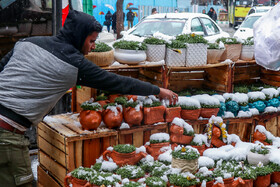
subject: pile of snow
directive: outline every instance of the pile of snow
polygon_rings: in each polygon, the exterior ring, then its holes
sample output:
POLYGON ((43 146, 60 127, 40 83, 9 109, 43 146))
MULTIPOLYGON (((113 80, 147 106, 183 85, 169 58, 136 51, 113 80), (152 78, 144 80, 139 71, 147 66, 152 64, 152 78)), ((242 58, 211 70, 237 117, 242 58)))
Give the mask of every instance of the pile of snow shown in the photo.
POLYGON ((192 141, 196 143, 196 144, 202 146, 200 145, 207 144, 207 135, 205 134, 195 134, 193 140, 192 141))
POLYGON ((280 156, 279 158, 280 153, 280 149, 274 148, 273 147, 270 151, 270 157, 269 158, 270 162, 280 165, 280 156))
POLYGON ((221 102, 225 103, 225 98, 221 95, 215 94, 217 95, 212 95, 212 97, 214 97, 220 101, 221 102))
POLYGON ((111 161, 104 161, 101 163, 101 167, 100 170, 103 171, 107 171, 111 172, 117 169, 118 167, 116 163, 111 161))
POLYGON ((262 92, 270 99, 275 98, 273 97, 278 97, 279 95, 279 91, 278 91, 274 88, 265 88, 260 92, 262 92))
POLYGON ((235 134, 228 134, 227 137, 227 143, 229 144, 233 143, 237 143, 237 142, 241 141, 239 137, 240 136, 238 136, 235 134))
POLYGON ((271 113, 276 112, 279 110, 275 107, 271 106, 267 107, 266 106, 264 113, 271 113))
POLYGON ((264 93, 259 91, 254 91, 256 92, 251 92, 247 93, 247 94, 249 98, 249 99, 254 100, 265 100, 266 98, 265 94, 264 93))
POLYGON ((122 105, 117 105, 116 103, 116 106, 109 106, 105 109, 111 110, 114 114, 116 117, 119 113, 119 112, 117 108, 121 109, 120 110, 120 112, 121 114, 123 110, 122 105))
POLYGON ((225 145, 227 146, 223 146, 219 148, 211 148, 204 151, 203 156, 206 156, 213 159, 214 160, 221 160, 219 159, 225 160, 229 160, 231 157, 231 153, 230 155, 229 151, 235 148, 231 145, 225 145))
POLYGON ((191 97, 196 99, 200 102, 201 106, 202 104, 205 105, 212 106, 210 105, 215 105, 220 106, 220 101, 216 98, 212 96, 209 96, 208 94, 205 94, 201 95, 196 95, 191 97))
POLYGON ((249 111, 244 111, 240 110, 238 113, 237 117, 240 118, 248 118, 252 116, 252 113, 249 111))
POLYGON ((199 108, 201 108, 200 102, 196 99, 191 97, 179 96, 178 99, 178 104, 181 106, 193 106, 199 108))
POLYGON ((168 43, 171 43, 171 40, 174 40, 176 38, 173 36, 166 35, 162 33, 161 33, 158 31, 154 33, 153 36, 153 37, 164 40, 168 43))
POLYGON ((120 129, 129 129, 130 127, 127 123, 123 122, 120 127, 120 129))
POLYGON ((194 132, 194 131, 193 127, 186 122, 182 119, 177 117, 175 117, 172 122, 172 124, 182 127, 188 132, 194 132))
POLYGON ((198 163, 199 167, 203 167, 212 168, 214 167, 215 163, 213 159, 205 156, 200 156, 198 160, 198 163))
POLYGON ((248 103, 248 95, 244 93, 235 93, 232 98, 232 100, 237 102, 238 104, 247 103, 248 103))
POLYGON ((255 128, 255 133, 258 129, 259 132, 265 134, 267 139, 274 141, 275 140, 275 136, 265 129, 265 127, 261 125, 257 125, 255 128))
POLYGON ((138 100, 142 101, 144 105, 145 104, 150 104, 150 106, 153 102, 158 101, 160 100, 153 95, 151 95, 147 97, 139 97, 138 95, 138 100))
POLYGON ((234 95, 233 93, 224 93, 223 96, 224 97, 226 101, 231 101, 234 95))
POLYGON ((234 118, 235 117, 233 113, 228 111, 225 111, 223 116, 222 117, 226 119, 227 118, 234 118))
POLYGON ((167 151, 166 151, 158 156, 158 160, 161 161, 163 161, 171 163, 172 161, 172 154, 171 156, 172 150, 170 149, 167 151))
POLYGON ((213 124, 218 124, 223 123, 223 119, 221 117, 217 117, 213 115, 212 115, 208 122, 208 123, 213 124))
POLYGON ((259 115, 259 111, 255 108, 251 108, 248 110, 252 113, 253 117, 255 115, 259 115))
POLYGON ((168 133, 154 133, 156 134, 152 134, 150 137, 150 142, 152 140, 156 140, 162 142, 163 141, 167 142, 165 141, 170 141, 170 137, 168 133))
POLYGON ((138 149, 137 147, 135 151, 137 155, 139 153, 141 152, 146 153, 146 149, 145 146, 140 146, 138 149))

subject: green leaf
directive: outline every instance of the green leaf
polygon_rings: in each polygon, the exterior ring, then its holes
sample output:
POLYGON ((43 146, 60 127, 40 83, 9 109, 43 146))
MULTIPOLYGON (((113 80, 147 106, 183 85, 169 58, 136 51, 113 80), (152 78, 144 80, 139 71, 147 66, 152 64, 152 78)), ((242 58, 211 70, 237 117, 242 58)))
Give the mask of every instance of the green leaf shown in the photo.
POLYGON ((96 43, 94 51, 93 49, 92 52, 105 52, 113 50, 111 49, 113 48, 108 45, 102 42, 100 43, 96 43))

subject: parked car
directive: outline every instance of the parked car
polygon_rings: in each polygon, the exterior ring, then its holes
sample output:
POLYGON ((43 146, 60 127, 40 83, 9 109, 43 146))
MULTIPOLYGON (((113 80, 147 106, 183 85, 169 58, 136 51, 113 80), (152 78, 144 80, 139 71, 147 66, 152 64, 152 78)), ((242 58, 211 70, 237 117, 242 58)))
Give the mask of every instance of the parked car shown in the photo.
POLYGON ((248 16, 254 13, 264 13, 269 11, 272 7, 273 6, 256 6, 252 7, 249 11, 247 15, 248 16))
POLYGON ((234 37, 245 40, 246 39, 249 37, 253 37, 253 26, 256 21, 263 15, 266 13, 253 13, 255 14, 251 14, 245 18, 245 19, 242 23, 237 30, 234 35, 234 37))
POLYGON ((225 32, 207 15, 199 13, 159 13, 161 14, 156 14, 145 17, 141 22, 130 29, 124 34, 124 39, 130 38, 134 38, 139 37, 139 41, 140 40, 153 35, 158 32, 169 36, 174 37, 181 34, 185 34, 194 33, 199 35, 203 35, 209 42, 215 42, 215 40, 221 37, 229 37, 229 34, 225 32))

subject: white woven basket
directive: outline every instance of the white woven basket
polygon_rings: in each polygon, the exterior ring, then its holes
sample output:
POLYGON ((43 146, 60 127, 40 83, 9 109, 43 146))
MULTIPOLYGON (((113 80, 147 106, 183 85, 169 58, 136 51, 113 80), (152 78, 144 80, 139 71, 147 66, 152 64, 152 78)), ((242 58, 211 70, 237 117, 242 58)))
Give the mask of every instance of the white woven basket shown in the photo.
POLYGON ((183 66, 183 67, 185 66, 186 50, 185 48, 179 49, 175 49, 175 50, 168 48, 167 47, 166 56, 166 62, 167 66, 174 67, 178 67, 183 66), (177 51, 176 50, 182 51, 181 52, 181 53, 177 51))
POLYGON ((242 45, 242 48, 240 58, 242 60, 253 60, 254 58, 254 48, 253 44, 252 46, 244 45, 242 45))
POLYGON ((165 55, 166 49, 165 43, 164 45, 153 45, 147 44, 147 61, 153 62, 157 62, 165 59, 165 55))
POLYGON ((207 64, 207 45, 205 44, 200 43, 196 43, 194 44, 187 44, 186 59, 186 66, 189 67, 198 66, 202 66, 207 64))

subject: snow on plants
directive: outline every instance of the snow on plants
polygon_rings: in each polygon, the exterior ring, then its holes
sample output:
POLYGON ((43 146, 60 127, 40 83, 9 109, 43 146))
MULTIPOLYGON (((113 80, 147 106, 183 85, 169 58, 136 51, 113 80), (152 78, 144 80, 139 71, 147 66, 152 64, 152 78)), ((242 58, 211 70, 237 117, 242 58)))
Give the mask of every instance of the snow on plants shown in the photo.
POLYGON ((260 125, 257 125, 255 128, 255 133, 258 129, 259 132, 265 134, 267 139, 274 141, 275 140, 275 136, 270 133, 270 132, 266 130, 264 126, 260 125))
POLYGON ((153 35, 153 37, 155 37, 159 39, 165 40, 167 43, 171 43, 171 40, 174 40, 176 38, 173 36, 166 35, 157 31, 157 33, 156 31, 153 35))
POLYGON ((248 118, 252 116, 252 113, 249 111, 244 111, 240 110, 238 113, 237 117, 240 118, 248 118))
POLYGON ((217 183, 224 184, 223 178, 222 177, 218 177, 214 179, 216 180, 214 184, 214 185, 219 184, 217 183))
POLYGON ((226 102, 231 101, 234 95, 233 93, 224 93, 223 96, 225 98, 226 102))
POLYGON ((195 134, 193 140, 192 141, 196 144, 194 145, 200 146, 204 144, 207 144, 207 135, 205 134, 195 134))
POLYGON ((234 118, 235 117, 233 113, 228 111, 225 111, 223 116, 222 117, 226 119, 227 118, 234 118))
POLYGON ((200 156, 198 160, 198 164, 200 168, 202 167, 206 167, 210 169, 213 168, 214 168, 215 163, 213 159, 209 157, 204 156, 200 156))
POLYGON ((242 106, 246 106, 248 103, 248 95, 244 93, 236 93, 232 96, 232 100, 237 102, 238 104, 242 106))
POLYGON ((274 88, 265 88, 260 92, 263 92, 266 96, 267 99, 271 99, 279 96, 279 91, 278 91, 274 88))
POLYGON ((227 143, 229 144, 233 143, 237 143, 237 142, 241 141, 239 137, 240 136, 238 136, 235 134, 228 134, 227 137, 227 143))
POLYGON ((117 107, 118 109, 119 107, 121 114, 123 110, 121 105, 117 105, 117 104, 114 106, 107 106, 106 110, 107 109, 110 110, 115 113, 113 114, 116 116, 117 116, 119 112, 117 109, 117 107))
POLYGON ((120 129, 129 129, 130 127, 127 123, 123 122, 120 127, 120 129))
POLYGON ((146 153, 146 149, 145 146, 140 146, 138 149, 137 147, 135 151, 137 155, 139 153, 141 152, 146 153))
POLYGON ((172 155, 171 154, 172 150, 171 149, 167 151, 166 151, 158 156, 158 160, 165 163, 167 162, 170 163, 172 162, 172 155))
POLYGON ((158 143, 163 142, 168 142, 170 141, 170 137, 168 133, 154 133, 156 134, 152 134, 150 137, 150 143, 151 141, 160 142, 158 143))
POLYGON ((259 115, 259 111, 255 108, 251 108, 248 110, 252 113, 253 117, 255 115, 259 115))
POLYGON ((251 92, 247 93, 249 100, 249 102, 253 103, 254 102, 259 100, 263 100, 262 101, 266 99, 266 97, 264 93, 259 91, 254 91, 256 92, 251 92))
POLYGON ((150 162, 153 163, 154 161, 154 157, 152 157, 152 156, 148 154, 148 155, 140 160, 140 163, 150 162))
POLYGON ((223 119, 221 117, 217 117, 213 115, 212 115, 208 122, 208 123, 213 124, 218 124, 223 123, 223 119))
POLYGON ((118 167, 116 163, 115 162, 107 161, 103 161, 101 164, 101 169, 100 167, 101 171, 107 171, 111 172, 117 169, 118 167))
POLYGON ((276 112, 279 110, 275 107, 269 106, 270 107, 266 107, 264 113, 271 113, 276 112))
POLYGON ((216 98, 208 95, 208 94, 205 94, 201 95, 196 95, 191 97, 194 98, 198 100, 199 101, 202 108, 219 108, 220 106, 220 101, 216 98))
POLYGON ((274 163, 278 165, 280 165, 280 155, 279 157, 280 153, 280 149, 274 148, 273 147, 270 151, 270 157, 269 158, 270 162, 274 163))
POLYGON ((182 127, 188 132, 194 132, 194 131, 193 127, 183 120, 183 119, 177 117, 173 119, 172 124, 182 127))
POLYGON ((188 107, 192 108, 193 107, 194 109, 198 109, 201 108, 200 102, 198 100, 191 97, 179 96, 178 99, 178 103, 182 108, 184 107, 188 108, 188 107))
POLYGON ((221 95, 215 94, 217 95, 213 95, 211 96, 217 98, 220 102, 224 102, 225 104, 225 98, 221 95))
MULTIPOLYGON (((219 148, 213 148, 207 149, 204 151, 203 156, 206 156, 213 159, 214 160, 218 160, 222 159, 225 160, 229 160, 231 158, 231 154, 230 156, 229 151, 232 149, 228 150, 224 148, 227 146, 223 146, 219 148)), ((232 146, 231 146, 232 148, 234 147, 232 146)))

